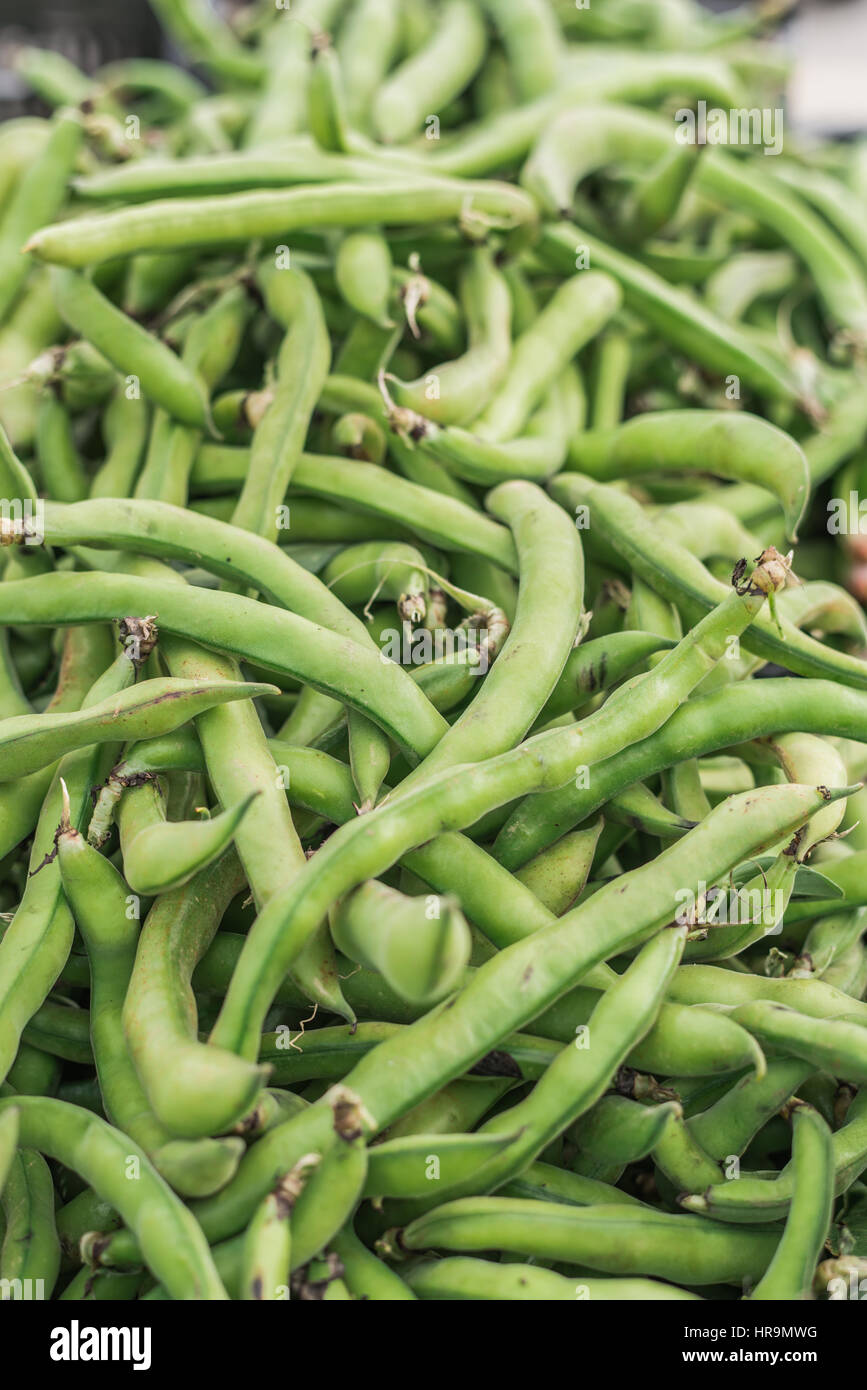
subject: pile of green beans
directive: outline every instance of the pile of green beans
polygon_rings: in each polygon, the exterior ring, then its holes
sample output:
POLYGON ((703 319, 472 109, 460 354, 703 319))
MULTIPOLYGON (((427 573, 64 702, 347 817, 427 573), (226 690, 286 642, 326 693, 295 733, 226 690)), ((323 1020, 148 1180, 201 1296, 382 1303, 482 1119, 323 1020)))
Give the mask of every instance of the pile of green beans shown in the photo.
POLYGON ((196 0, 151 0, 183 63, 126 60, 89 73, 32 48, 13 57, 44 113, 0 126, 0 1288, 11 1296, 37 1278, 51 1298, 134 1300, 793 1300, 829 1297, 828 1254, 867 1258, 846 1222, 867 1165, 867 546, 861 487, 867 489, 867 163, 862 145, 808 145, 761 122, 722 141, 683 138, 696 111, 779 117, 786 74, 766 42, 767 6, 714 17, 690 0, 436 0, 298 0, 242 6, 227 20, 196 0))

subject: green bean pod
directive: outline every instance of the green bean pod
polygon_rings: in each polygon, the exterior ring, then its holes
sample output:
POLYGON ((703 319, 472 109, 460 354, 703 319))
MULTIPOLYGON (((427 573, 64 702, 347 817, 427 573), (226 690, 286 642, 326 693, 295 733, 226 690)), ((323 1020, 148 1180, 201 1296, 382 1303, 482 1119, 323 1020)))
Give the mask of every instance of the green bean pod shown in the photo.
POLYGON ((13 1107, 4 1113, 0 1125, 0 1198, 2 1196, 17 1149, 18 1143, 19 1121, 17 1112, 13 1107))
POLYGON ((61 399, 50 393, 43 396, 38 406, 36 429, 36 443, 40 477, 46 492, 56 501, 71 503, 82 500, 87 496, 88 486, 84 464, 77 445, 69 412, 61 399))
POLYGON ((340 29, 337 40, 348 118, 358 129, 370 127, 373 101, 398 50, 401 7, 398 0, 356 0, 340 29))
POLYGON ((92 1052, 89 1035, 87 1011, 81 1008, 55 1003, 49 1000, 42 1004, 24 1028, 22 1036, 28 1044, 41 1049, 49 1055, 88 1065, 92 1060, 92 1052))
MULTIPOLYGON (((481 404, 491 399, 506 374, 511 350, 511 299, 506 282, 489 250, 480 248, 473 251, 461 278, 460 297, 467 323, 468 345, 465 353, 451 361, 434 367, 414 382, 404 382, 390 374, 386 377, 399 408, 393 412, 398 423, 402 420, 400 410, 407 410, 443 425, 461 425, 477 415, 481 404)), ((410 433, 415 429, 415 419, 411 416, 410 433)))
POLYGON ((148 407, 141 397, 134 395, 128 397, 124 388, 119 387, 103 414, 102 427, 106 453, 105 459, 91 479, 89 495, 93 499, 128 496, 133 490, 145 450, 150 420, 148 407))
POLYGON ((86 277, 73 271, 57 268, 52 271, 52 288, 58 309, 69 326, 99 349, 123 375, 136 377, 146 398, 167 411, 174 418, 194 428, 205 429, 208 419, 206 398, 201 380, 171 350, 111 304, 86 277))
POLYGON ((58 837, 58 857, 64 888, 87 946, 91 972, 90 1033, 104 1107, 112 1122, 140 1142, 167 1181, 186 1196, 203 1196, 223 1186, 235 1170, 243 1147, 239 1139, 206 1140, 195 1145, 180 1143, 154 1116, 124 1040, 122 1014, 134 962, 139 932, 127 887, 111 864, 90 848, 78 833, 69 829, 58 837))
POLYGON ((324 150, 347 153, 353 145, 347 122, 340 61, 334 49, 328 45, 323 44, 316 48, 310 68, 307 96, 307 117, 310 130, 318 145, 324 150))
POLYGON ((252 159, 250 151, 288 138, 303 127, 307 112, 307 91, 309 83, 311 59, 311 37, 306 25, 298 22, 294 11, 278 17, 269 29, 267 47, 264 55, 267 67, 259 102, 252 112, 243 137, 246 161, 252 159))
MULTIPOLYGON (((681 1205, 688 1210, 705 1214, 720 1223, 733 1223, 741 1226, 778 1220, 786 1217, 793 1199, 796 1170, 792 1161, 779 1174, 770 1178, 744 1173, 737 1179, 714 1186, 701 1195, 689 1195, 681 1198, 681 1205)), ((867 1096, 863 1088, 854 1099, 845 1123, 831 1135, 834 1188, 836 1196, 846 1192, 867 1166, 867 1125, 864 1102, 867 1096)), ((824 1159, 820 1159, 818 1172, 823 1170, 824 1159)))
POLYGON ((255 698, 271 691, 273 687, 235 682, 200 682, 158 678, 152 681, 146 681, 77 712, 21 716, 0 723, 0 748, 2 752, 2 781, 11 781, 50 765, 64 752, 104 743, 155 736, 173 731, 203 711, 231 701, 255 698))
POLYGON ((787 1057, 771 1056, 764 1076, 757 1073, 741 1078, 717 1100, 688 1121, 688 1128, 693 1138, 713 1160, 723 1163, 743 1154, 750 1143, 768 1121, 781 1110, 815 1069, 811 1063, 787 1057))
POLYGON ((198 590, 195 610, 189 605, 185 587, 175 583, 100 573, 92 575, 50 575, 3 585, 0 621, 17 623, 22 612, 26 623, 109 621, 126 613, 155 608, 160 628, 296 676, 362 710, 398 739, 426 752, 439 735, 442 719, 392 662, 383 664, 376 654, 284 611, 254 603, 235 595, 198 590), (404 695, 403 708, 392 712, 376 698, 376 690, 391 689, 398 682, 404 695), (285 643, 274 649, 282 629, 285 643), (19 610, 14 599, 24 600, 19 610))
POLYGON ((275 541, 281 529, 281 509, 286 490, 297 467, 315 405, 327 375, 331 353, 319 298, 309 277, 294 269, 276 270, 262 266, 258 278, 269 311, 286 331, 277 360, 277 376, 270 404, 256 426, 251 449, 250 463, 232 520, 235 525, 275 541))
POLYGON ((602 482, 651 472, 697 468, 722 477, 753 482, 774 492, 784 509, 787 533, 794 540, 808 500, 810 478, 804 451, 790 437, 758 417, 740 413, 683 410, 676 413, 656 412, 633 420, 611 431, 593 431, 578 438, 573 444, 568 467, 602 482))
POLYGON ((217 75, 241 84, 255 84, 261 79, 263 68, 261 58, 244 48, 229 25, 222 19, 212 14, 203 0, 154 0, 154 8, 161 22, 176 42, 194 61, 199 62, 217 75))
POLYGON ((318 1164, 318 1157, 300 1160, 265 1198, 254 1215, 244 1237, 240 1276, 241 1298, 253 1301, 283 1299, 290 1297, 288 1288, 291 1252, 291 1217, 294 1206, 310 1174, 318 1164))
POLYGON ((515 621, 497 661, 487 675, 478 694, 416 771, 393 794, 399 799, 422 780, 443 771, 448 766, 495 756, 516 745, 535 721, 555 687, 575 641, 581 619, 584 584, 583 550, 576 529, 564 525, 541 491, 532 484, 515 481, 501 485, 487 499, 488 508, 511 527, 523 576, 515 621))
POLYGON ((484 1259, 452 1257, 415 1265, 406 1274, 407 1283, 415 1296, 423 1300, 514 1301, 606 1301, 697 1300, 700 1296, 664 1283, 646 1279, 568 1277, 532 1264, 497 1263, 484 1259))
POLYGON ((575 1263, 612 1274, 656 1276, 684 1284, 728 1283, 761 1276, 771 1261, 777 1241, 777 1231, 756 1229, 735 1236, 720 1225, 654 1211, 638 1211, 618 1205, 585 1208, 491 1197, 463 1199, 447 1203, 410 1224, 400 1234, 400 1245, 404 1250, 440 1249, 470 1252, 494 1248, 508 1253, 575 1263))
POLYGON ((508 371, 492 400, 474 420, 472 428, 483 440, 502 443, 516 438, 523 430, 551 382, 564 371, 581 348, 596 336, 620 306, 621 294, 616 282, 608 274, 588 270, 568 279, 555 292, 548 304, 514 344, 508 371))
POLYGON ((563 43, 557 18, 551 6, 540 0, 483 0, 483 7, 496 28, 505 49, 519 99, 524 102, 546 95, 553 89, 559 77, 563 55, 563 43))
POLYGON ((350 307, 376 324, 387 329, 394 326, 389 312, 392 278, 392 260, 387 241, 381 233, 361 230, 347 235, 339 245, 335 261, 335 278, 341 294, 350 307))
POLYGON ((624 1168, 627 1164, 639 1161, 656 1149, 674 1121, 680 1117, 682 1110, 677 1100, 647 1107, 625 1096, 610 1094, 604 1096, 588 1111, 569 1126, 568 1137, 578 1150, 576 1170, 590 1178, 601 1172, 624 1168))
POLYGON ((83 137, 83 126, 79 114, 74 111, 62 111, 55 117, 49 137, 33 161, 23 174, 13 192, 0 223, 0 267, 2 282, 0 293, 0 321, 5 320, 23 286, 29 270, 28 260, 21 255, 23 243, 38 227, 56 215, 64 199, 67 180, 74 166, 83 137))
MULTIPOLYGON (((42 1155, 29 1147, 23 1147, 12 1160, 0 1200, 0 1208, 5 1218, 5 1232, 0 1249, 0 1276, 4 1288, 18 1289, 18 1298, 51 1298, 60 1266, 60 1247, 54 1218, 54 1193, 51 1173, 42 1155)), ((4 1293, 4 1298, 15 1297, 15 1293, 4 1293)))
POLYGON ((251 793, 246 800, 214 816, 195 821, 167 821, 161 794, 149 780, 142 786, 128 789, 121 799, 118 818, 125 877, 132 891, 150 898, 180 887, 202 869, 220 857, 230 844, 255 795, 251 793))
POLYGON ((335 1088, 337 1095, 332 1097, 338 1124, 344 1130, 327 1149, 298 1198, 293 1212, 290 1269, 298 1269, 314 1258, 346 1223, 358 1204, 365 1183, 367 1168, 367 1148, 357 1132, 355 1119, 349 1120, 349 1129, 344 1128, 348 1113, 343 1106, 352 1107, 353 1101, 347 1096, 344 1101, 340 1088, 335 1088))
POLYGON ((285 237, 295 231, 322 226, 360 227, 372 224, 404 225, 455 220, 468 214, 497 218, 512 226, 534 226, 537 214, 532 199, 506 184, 457 182, 433 178, 410 178, 380 185, 334 184, 273 193, 259 192, 228 195, 224 197, 169 200, 77 219, 73 236, 68 223, 40 229, 31 236, 25 250, 45 261, 75 268, 147 252, 173 251, 191 246, 206 247, 285 237))
POLYGON ((431 1194, 441 1186, 446 1193, 455 1187, 462 1188, 480 1166, 493 1159, 510 1146, 518 1130, 512 1133, 484 1134, 412 1135, 371 1146, 364 1195, 375 1199, 383 1197, 432 1199, 431 1194))
POLYGON ((354 961, 379 972, 398 995, 418 1004, 434 1004, 454 988, 468 963, 471 945, 468 927, 457 899, 432 895, 425 898, 409 898, 372 879, 356 889, 335 907, 331 915, 331 933, 337 948, 354 961))
POLYGON ((768 1001, 757 1000, 734 1009, 733 1018, 753 1034, 761 1044, 803 1059, 855 1084, 863 1084, 867 1078, 867 1034, 861 1021, 846 1022, 845 1018, 829 1019, 811 1018, 781 1004, 768 1001))
POLYGON ((515 876, 521 882, 556 916, 560 916, 571 907, 585 886, 591 870, 602 827, 601 818, 586 828, 571 833, 520 869, 515 876))
POLYGON ((201 871, 190 883, 158 899, 145 920, 123 1007, 123 1030, 141 1085, 156 1116, 173 1134, 192 1139, 228 1131, 251 1110, 266 1075, 265 1068, 249 1065, 231 1053, 199 1042, 196 1025, 196 1008, 189 982, 192 972, 217 930, 223 912, 243 880, 232 854, 201 871))
POLYGON ((383 544, 368 542, 345 548, 322 571, 322 580, 341 601, 349 606, 370 603, 375 596, 395 600, 400 619, 416 626, 423 623, 428 616, 431 587, 424 558, 417 549, 401 542, 383 544))
POLYGON ((45 1095, 53 1095, 57 1093, 62 1071, 62 1063, 59 1059, 23 1041, 16 1059, 8 1074, 8 1080, 13 1089, 24 1094, 45 1095))
POLYGON ((514 1141, 500 1153, 493 1154, 446 1192, 448 1200, 482 1191, 494 1191, 540 1155, 545 1146, 602 1096, 619 1066, 653 1022, 666 987, 682 955, 687 929, 676 927, 653 938, 643 948, 633 964, 602 997, 586 1029, 557 1056, 525 1100, 485 1123, 478 1135, 514 1136, 514 1141))
POLYGON ((329 1247, 338 1257, 343 1267, 345 1281, 353 1298, 375 1301, 412 1301, 415 1296, 407 1284, 398 1275, 362 1244, 352 1229, 350 1222, 329 1241, 329 1247))
POLYGON ((584 1206, 615 1204, 640 1207, 644 1204, 628 1193, 605 1182, 597 1181, 575 1172, 546 1163, 537 1162, 530 1165, 519 1175, 504 1186, 500 1195, 584 1206))
POLYGON ((669 998, 685 1004, 714 1004, 737 1007, 758 1000, 767 1000, 794 1009, 810 1018, 835 1019, 849 1015, 867 1020, 867 1006, 819 980, 791 978, 766 978, 748 973, 733 972, 716 966, 697 965, 683 968, 677 972, 669 992, 669 998))
POLYGON ((476 6, 468 0, 448 0, 427 44, 392 71, 378 91, 373 104, 373 119, 378 136, 386 143, 401 143, 416 134, 431 112, 438 112, 470 82, 483 63, 487 45, 485 26, 476 6))

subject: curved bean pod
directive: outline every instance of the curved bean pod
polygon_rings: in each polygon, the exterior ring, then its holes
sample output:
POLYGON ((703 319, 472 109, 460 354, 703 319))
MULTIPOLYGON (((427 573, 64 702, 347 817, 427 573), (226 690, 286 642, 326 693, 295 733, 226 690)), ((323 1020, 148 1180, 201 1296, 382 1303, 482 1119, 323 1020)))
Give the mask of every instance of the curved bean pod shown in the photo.
POLYGON ((174 1298, 225 1300, 226 1294, 212 1261, 208 1246, 193 1216, 156 1172, 144 1153, 127 1137, 93 1115, 58 1100, 41 1097, 18 1097, 0 1100, 0 1113, 14 1107, 20 1111, 21 1143, 58 1160, 78 1173, 116 1210, 140 1240, 143 1257, 156 1278, 165 1284, 174 1298), (139 1161, 139 1181, 128 1182, 126 1164, 131 1156, 139 1161))
POLYGON ((493 757, 518 743, 536 719, 552 693, 575 641, 581 618, 584 584, 583 553, 577 531, 562 520, 534 485, 517 481, 501 485, 487 498, 488 509, 511 526, 522 576, 516 618, 502 651, 475 698, 421 764, 391 796, 399 799, 421 780, 458 764, 493 757))
POLYGON ((125 878, 133 892, 148 898, 172 891, 186 883, 198 872, 221 856, 231 842, 238 827, 249 809, 256 794, 252 793, 242 802, 214 816, 195 821, 170 821, 166 819, 163 797, 151 781, 140 787, 129 788, 121 799, 118 819, 125 878))
POLYGON ((768 1001, 756 1001, 739 1006, 733 1012, 734 1019, 751 1032, 761 1044, 794 1056, 856 1084, 863 1084, 867 1078, 867 1035, 863 1022, 849 1022, 844 1018, 811 1018, 781 1004, 768 1001))
POLYGON ((489 487, 515 478, 543 482, 560 470, 566 459, 571 443, 583 420, 583 397, 575 370, 569 367, 557 377, 520 437, 503 443, 492 443, 467 429, 452 427, 441 429, 420 417, 414 436, 424 431, 416 441, 423 452, 449 469, 457 477, 489 487))
MULTIPOLYGON (((714 1186, 701 1195, 691 1195, 681 1198, 681 1205, 688 1210, 702 1213, 721 1223, 734 1223, 742 1226, 785 1218, 792 1203, 795 1185, 794 1167, 791 1163, 775 1178, 756 1177, 746 1173, 737 1180, 714 1186)), ((834 1177, 834 1193, 839 1195, 845 1192, 867 1167, 867 1121, 865 1117, 865 1102, 867 1094, 862 1088, 855 1097, 846 1121, 831 1137, 834 1177)))
POLYGON ((591 431, 573 442, 568 468, 602 482, 655 472, 697 468, 717 476, 756 483, 774 492, 784 509, 787 533, 794 540, 808 500, 810 477, 805 455, 793 439, 765 421, 745 413, 682 410, 675 413, 655 412, 608 431, 591 431))
POLYGON ((484 440, 500 443, 515 439, 522 431, 551 383, 565 370, 581 348, 596 336, 620 306, 622 296, 616 281, 606 274, 593 270, 574 275, 558 288, 547 305, 514 344, 507 374, 492 400, 473 422, 472 430, 484 440))
POLYGON ((480 67, 485 57, 487 38, 484 23, 473 0, 448 0, 428 42, 393 71, 378 90, 373 105, 373 121, 382 141, 396 143, 407 140, 418 132, 430 112, 436 112, 464 90, 480 67))
POLYGON ((446 996, 458 983, 469 960, 471 945, 469 929, 457 899, 448 897, 409 898, 372 879, 356 889, 333 909, 330 920, 331 933, 337 948, 354 961, 378 972, 397 994, 413 1003, 432 1005, 446 996))
POLYGON ((153 1114, 124 1039, 122 1013, 133 969, 139 933, 137 922, 129 913, 128 888, 111 864, 96 853, 75 830, 67 830, 58 837, 58 859, 63 885, 87 947, 91 974, 90 1033, 103 1103, 112 1123, 138 1141, 149 1154, 157 1168, 171 1185, 188 1196, 204 1196, 226 1184, 237 1166, 244 1145, 234 1138, 183 1145, 153 1114))
POLYGON ((190 985, 191 974, 216 932, 223 912, 243 881, 236 860, 230 855, 199 873, 192 882, 157 900, 144 922, 123 1008, 123 1029, 140 1083, 158 1120, 175 1134, 193 1139, 229 1130, 250 1111, 266 1075, 266 1068, 250 1065, 229 1052, 199 1043, 196 1027, 196 1009, 190 985))
MULTIPOLYGON (((662 552, 653 547, 654 558, 651 562, 646 520, 640 504, 610 486, 593 482, 576 474, 562 475, 550 484, 551 493, 566 507, 587 507, 619 555, 656 591, 676 604, 690 621, 723 596, 719 581, 713 579, 701 561, 671 541, 662 552)), ((766 616, 760 615, 743 644, 767 661, 775 661, 802 676, 826 676, 858 687, 867 686, 867 663, 822 645, 781 617, 781 630, 766 616)), ((592 530, 587 537, 592 550, 592 530)))
POLYGON ((750 1295, 752 1301, 809 1299, 812 1295, 813 1277, 824 1247, 832 1212, 834 1177, 832 1137, 826 1123, 813 1108, 800 1103, 794 1111, 792 1163, 793 1196, 782 1237, 770 1265, 750 1295))
MULTIPOLYGON (((398 406, 444 425, 460 425, 475 417, 481 407, 491 399, 508 371, 511 349, 511 298, 507 283, 492 254, 486 247, 474 250, 460 280, 460 299, 467 325, 468 344, 466 352, 453 360, 432 368, 416 381, 404 382, 388 373, 386 377, 398 406)), ((411 433, 416 432, 413 419, 411 433)))
MULTIPOLYGON (((789 1058, 771 1056, 764 1075, 755 1074, 741 1078, 722 1097, 688 1120, 688 1128, 692 1137, 709 1157, 719 1163, 743 1154, 750 1143, 768 1121, 783 1108, 815 1069, 810 1063, 789 1058)), ((721 1181, 718 1173, 714 1182, 721 1181)))
MULTIPOLYGON (((682 1108, 677 1100, 647 1107, 623 1095, 608 1094, 569 1127, 568 1138, 577 1147, 576 1170, 591 1179, 602 1173, 620 1170, 628 1164, 639 1161, 656 1149, 672 1122, 682 1116, 682 1108)), ((515 1191, 507 1195, 526 1195, 515 1191)))
POLYGON ((12 1160, 4 1186, 0 1190, 0 1209, 5 1219, 5 1230, 0 1250, 0 1278, 3 1282, 4 1298, 14 1297, 15 1286, 26 1289, 30 1283, 38 1290, 37 1297, 50 1298, 60 1269, 60 1247, 55 1224, 53 1183, 51 1173, 42 1155, 28 1147, 22 1147, 12 1160))
POLYGON ((329 1241, 329 1247, 339 1258, 344 1270, 344 1278, 353 1298, 375 1301, 411 1301, 416 1297, 408 1286, 399 1276, 363 1245, 353 1230, 350 1222, 329 1241))

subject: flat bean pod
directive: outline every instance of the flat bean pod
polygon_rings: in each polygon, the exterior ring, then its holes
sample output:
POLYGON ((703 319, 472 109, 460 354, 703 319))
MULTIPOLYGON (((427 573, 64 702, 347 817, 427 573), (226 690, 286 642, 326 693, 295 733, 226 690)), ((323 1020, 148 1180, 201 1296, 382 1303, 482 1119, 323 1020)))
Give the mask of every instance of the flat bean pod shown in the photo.
POLYGON ((416 180, 412 188, 404 178, 398 185, 385 183, 382 187, 353 184, 303 187, 285 192, 260 192, 233 194, 225 197, 169 200, 143 204, 139 207, 76 219, 74 237, 66 224, 43 228, 31 236, 26 249, 44 261, 75 268, 146 252, 166 252, 191 246, 207 247, 282 236, 321 225, 358 227, 381 222, 392 226, 455 220, 471 211, 475 215, 496 218, 514 226, 535 224, 536 211, 531 199, 506 184, 449 182, 432 178, 416 180))
POLYGON ((642 1301, 671 1298, 687 1300, 700 1297, 658 1282, 642 1279, 570 1279, 553 1271, 528 1264, 500 1264, 488 1260, 454 1257, 417 1265, 407 1274, 407 1281, 417 1297, 423 1300, 558 1301, 592 1300, 642 1301))
POLYGON ((641 1274, 662 1277, 689 1284, 733 1282, 763 1274, 771 1260, 777 1241, 777 1232, 756 1228, 735 1238, 723 1228, 658 1212, 636 1213, 622 1206, 579 1208, 501 1198, 466 1198, 443 1206, 412 1223, 400 1233, 400 1243, 406 1251, 433 1248, 471 1252, 493 1247, 515 1254, 574 1263, 618 1275, 641 1274))

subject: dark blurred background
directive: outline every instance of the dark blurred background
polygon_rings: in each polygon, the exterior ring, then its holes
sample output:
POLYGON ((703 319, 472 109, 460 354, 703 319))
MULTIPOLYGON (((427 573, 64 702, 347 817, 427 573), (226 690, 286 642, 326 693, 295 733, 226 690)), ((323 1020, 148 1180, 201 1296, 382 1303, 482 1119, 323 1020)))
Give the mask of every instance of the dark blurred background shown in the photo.
POLYGON ((28 101, 19 80, 3 61, 2 45, 13 43, 31 43, 61 52, 85 72, 93 72, 102 64, 131 56, 153 57, 161 56, 161 31, 147 0, 0 0, 0 117, 15 115, 34 108, 28 101))

